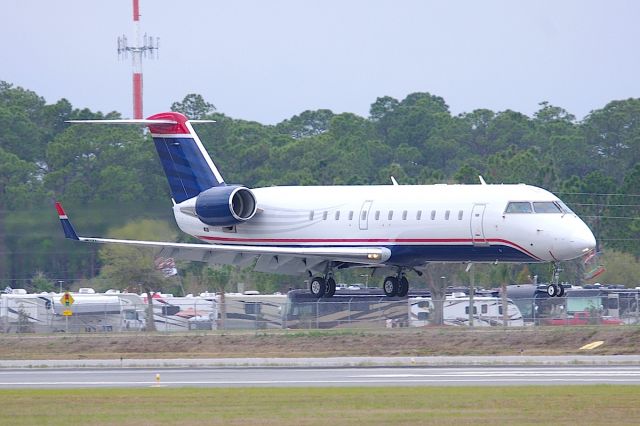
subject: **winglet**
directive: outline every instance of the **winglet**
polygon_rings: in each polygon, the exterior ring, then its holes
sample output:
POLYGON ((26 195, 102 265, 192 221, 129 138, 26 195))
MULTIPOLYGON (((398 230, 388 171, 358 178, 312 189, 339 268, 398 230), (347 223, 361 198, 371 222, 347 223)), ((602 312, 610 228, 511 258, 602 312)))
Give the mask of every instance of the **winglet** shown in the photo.
POLYGON ((64 234, 65 234, 65 238, 75 240, 79 240, 79 239, 62 206, 60 202, 56 202, 55 204, 63 230, 64 234))

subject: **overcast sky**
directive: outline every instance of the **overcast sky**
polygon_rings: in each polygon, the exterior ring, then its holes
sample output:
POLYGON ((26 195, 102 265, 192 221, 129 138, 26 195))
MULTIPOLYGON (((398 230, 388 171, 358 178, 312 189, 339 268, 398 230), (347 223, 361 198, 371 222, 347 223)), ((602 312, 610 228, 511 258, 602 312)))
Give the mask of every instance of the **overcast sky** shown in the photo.
MULTIPOLYGON (((160 38, 160 59, 144 61, 144 116, 165 110, 189 93, 198 93, 228 116, 271 124, 308 110, 324 108, 367 116, 370 105, 380 96, 388 95, 400 99, 413 92, 429 92, 443 97, 455 114, 485 107, 496 111, 511 109, 532 115, 542 100, 563 107, 580 118, 612 100, 640 96, 640 2, 631 0, 588 1, 584 0, 479 1, 375 0, 140 0, 142 31, 160 38)), ((65 97, 77 108, 121 112, 124 117, 132 117, 131 60, 117 60, 116 36, 124 34, 133 39, 132 0, 2 0, 0 35, 0 79, 34 91, 51 103, 65 97)))

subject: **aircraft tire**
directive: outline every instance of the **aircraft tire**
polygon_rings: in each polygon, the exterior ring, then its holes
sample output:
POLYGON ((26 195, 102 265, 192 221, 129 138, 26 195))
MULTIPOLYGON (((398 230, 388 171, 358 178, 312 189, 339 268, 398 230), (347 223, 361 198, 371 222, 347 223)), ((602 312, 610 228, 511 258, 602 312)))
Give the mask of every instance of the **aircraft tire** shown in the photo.
POLYGON ((409 289, 409 284, 408 279, 404 276, 403 276, 399 279, 398 283, 398 287, 397 296, 399 297, 403 297, 407 296, 409 289))
POLYGON ((565 294, 565 289, 563 285, 562 284, 558 284, 558 292, 557 297, 563 297, 565 294))
POLYGON ((323 297, 326 292, 327 288, 327 285, 323 277, 315 277, 311 280, 310 285, 310 290, 311 294, 318 298, 319 298, 323 297))
POLYGON ((555 297, 558 295, 559 291, 558 287, 554 284, 549 284, 547 288, 547 293, 549 297, 555 297))
POLYGON ((393 297, 397 295, 399 286, 398 280, 396 277, 391 276, 387 277, 386 277, 383 283, 383 288, 385 295, 389 297, 393 297))
POLYGON ((324 297, 329 298, 335 295, 336 289, 336 281, 332 278, 328 278, 326 281, 326 291, 324 297))

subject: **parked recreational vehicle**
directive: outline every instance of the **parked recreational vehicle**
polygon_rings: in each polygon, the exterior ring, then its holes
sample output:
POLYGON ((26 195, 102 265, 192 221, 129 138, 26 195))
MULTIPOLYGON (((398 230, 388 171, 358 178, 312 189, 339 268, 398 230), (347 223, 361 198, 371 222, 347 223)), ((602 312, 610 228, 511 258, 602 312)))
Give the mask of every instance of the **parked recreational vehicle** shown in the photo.
MULTIPOLYGON (((165 294, 155 293, 152 298, 152 304, 154 308, 154 317, 155 327, 157 331, 185 331, 198 329, 203 330, 211 330, 216 328, 216 320, 218 317, 217 303, 214 297, 204 296, 194 296, 190 295, 183 297, 176 297, 171 294, 165 294)), ((144 294, 141 296, 143 312, 146 319, 147 296, 144 294)))
POLYGON ((27 294, 25 290, 17 289, 10 293, 6 293, 0 294, 0 331, 6 333, 45 332, 49 332, 53 319, 53 298, 49 293, 39 294, 27 294))
MULTIPOLYGON (((413 291, 405 298, 385 296, 381 289, 372 288, 350 290, 346 289, 338 290, 332 298, 315 298, 304 290, 293 290, 288 293, 289 301, 285 318, 287 328, 389 327, 423 326, 433 324, 435 307, 428 291, 413 291)), ((477 294, 474 298, 474 325, 481 326, 502 325, 502 307, 501 298, 477 294)), ((451 293, 446 296, 443 306, 445 325, 469 325, 469 297, 464 294, 451 293)), ((508 304, 509 326, 520 326, 524 325, 520 311, 510 300, 508 304)))
POLYGON ((53 325, 54 331, 83 332, 88 332, 119 331, 122 327, 122 304, 119 298, 115 296, 91 293, 71 293, 74 301, 70 306, 66 306, 61 301, 62 295, 58 294, 53 297, 53 325), (68 318, 64 315, 66 310, 72 314, 68 318))
POLYGON ((407 307, 407 298, 385 296, 382 290, 377 288, 351 289, 338 287, 334 296, 330 298, 317 298, 306 290, 293 290, 287 293, 288 301, 285 319, 285 328, 318 328, 363 327, 370 328, 374 327, 407 326, 408 322, 407 307))
POLYGON ((621 321, 627 324, 636 324, 640 322, 640 289, 629 289, 618 286, 599 286, 593 285, 577 286, 565 285, 565 293, 563 297, 549 297, 546 291, 546 285, 524 284, 507 286, 507 295, 519 306, 525 321, 537 324, 562 323, 570 324, 573 317, 577 314, 588 312, 592 323, 617 323, 621 321))
POLYGON ((75 332, 118 331, 122 329, 122 303, 118 297, 85 292, 81 293, 71 293, 74 302, 67 306, 61 301, 63 294, 56 293, 29 294, 15 289, 13 293, 0 295, 0 323, 4 332, 75 332))
MULTIPOLYGON (((501 298, 488 296, 475 296, 473 300, 473 326, 503 326, 503 306, 501 298)), ((455 293, 447 296, 443 303, 443 321, 445 325, 469 325, 469 316, 471 308, 471 301, 468 295, 455 293)), ((409 299, 410 326, 424 326, 429 324, 434 310, 434 304, 430 297, 415 297, 409 299)), ((508 300, 507 310, 508 320, 508 326, 523 326, 524 322, 521 312, 512 301, 508 300)))
MULTIPOLYGON (((277 329, 284 328, 283 320, 285 308, 287 301, 287 296, 282 294, 261 294, 258 292, 249 291, 242 293, 229 293, 225 294, 225 307, 226 317, 224 320, 224 329, 277 329)), ((220 297, 216 296, 219 304, 221 303, 220 297)), ((223 311, 222 306, 219 311, 223 311)))

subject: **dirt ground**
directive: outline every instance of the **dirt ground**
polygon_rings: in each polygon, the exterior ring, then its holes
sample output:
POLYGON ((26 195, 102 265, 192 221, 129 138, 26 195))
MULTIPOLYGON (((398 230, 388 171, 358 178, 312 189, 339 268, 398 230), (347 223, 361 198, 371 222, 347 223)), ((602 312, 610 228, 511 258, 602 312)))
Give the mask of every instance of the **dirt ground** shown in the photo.
POLYGON ((470 329, 448 327, 442 328, 367 330, 334 330, 235 332, 193 332, 189 334, 148 334, 144 333, 118 334, 39 335, 0 335, 0 359, 73 359, 96 358, 100 359, 127 358, 206 358, 229 357, 316 357, 339 356, 418 356, 441 355, 518 355, 605 354, 640 354, 640 327, 632 326, 552 327, 513 329, 470 329), (599 348, 587 351, 578 348, 595 341, 605 341, 599 348))

